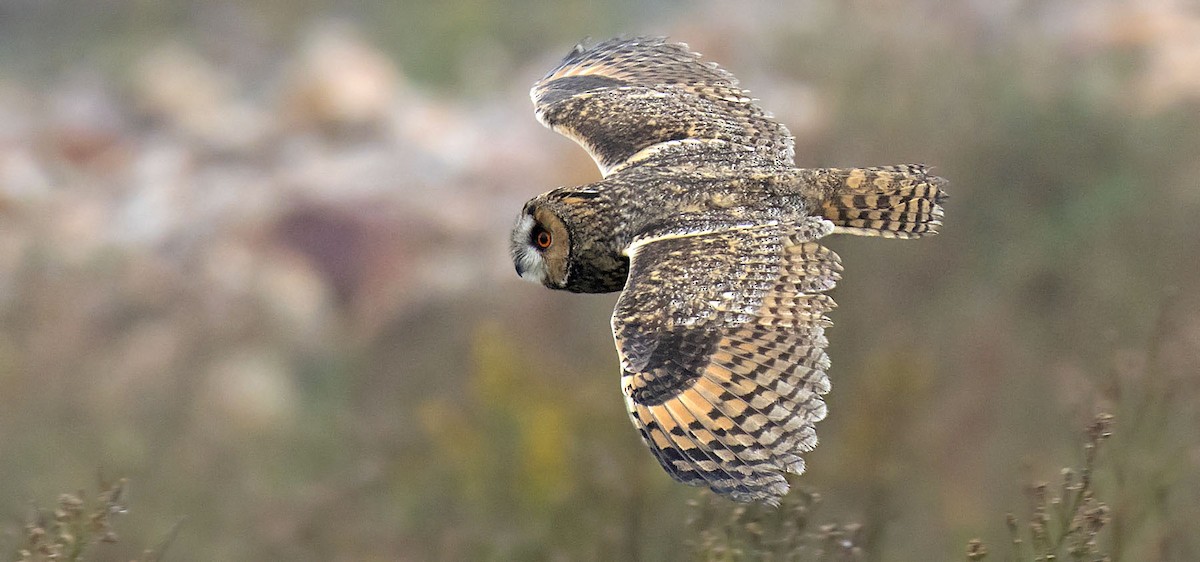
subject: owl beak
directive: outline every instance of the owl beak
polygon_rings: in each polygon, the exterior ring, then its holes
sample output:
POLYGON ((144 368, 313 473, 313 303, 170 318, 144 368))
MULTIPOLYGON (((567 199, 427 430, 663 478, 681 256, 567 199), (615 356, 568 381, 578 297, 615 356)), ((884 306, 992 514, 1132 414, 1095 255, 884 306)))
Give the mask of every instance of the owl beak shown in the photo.
POLYGON ((519 277, 523 277, 524 271, 521 260, 515 260, 514 263, 515 269, 519 277))

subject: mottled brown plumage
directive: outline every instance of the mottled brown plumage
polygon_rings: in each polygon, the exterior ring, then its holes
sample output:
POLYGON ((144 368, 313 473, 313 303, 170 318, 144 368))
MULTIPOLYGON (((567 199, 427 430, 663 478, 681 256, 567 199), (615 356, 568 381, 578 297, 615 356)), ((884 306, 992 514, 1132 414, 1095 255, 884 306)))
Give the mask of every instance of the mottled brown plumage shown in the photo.
POLYGON ((587 49, 578 47, 530 91, 538 120, 588 149, 605 177, 586 186, 557 188, 527 202, 513 231, 512 252, 518 273, 552 288, 581 292, 622 292, 611 320, 621 365, 621 385, 633 423, 664 469, 680 482, 705 486, 740 501, 778 502, 789 488, 783 473, 804 471, 803 455, 817 444, 814 424, 826 415, 822 395, 830 390, 824 330, 834 303, 828 295, 842 271, 838 256, 815 241, 834 232, 913 239, 936 232, 941 223, 942 180, 916 165, 847 169, 795 169, 791 134, 756 105, 732 75, 680 45, 657 39, 611 40, 587 49))

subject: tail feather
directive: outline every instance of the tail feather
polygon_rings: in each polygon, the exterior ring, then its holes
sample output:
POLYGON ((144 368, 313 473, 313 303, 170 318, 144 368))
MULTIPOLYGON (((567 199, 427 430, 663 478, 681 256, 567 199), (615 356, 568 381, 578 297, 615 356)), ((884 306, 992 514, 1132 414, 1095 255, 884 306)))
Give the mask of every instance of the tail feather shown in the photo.
POLYGON ((894 238, 916 238, 937 233, 941 225, 944 211, 941 205, 948 195, 941 189, 947 180, 929 174, 926 168, 919 164, 866 168, 813 170, 815 183, 823 189, 825 196, 821 203, 821 213, 836 226, 833 232, 894 238))

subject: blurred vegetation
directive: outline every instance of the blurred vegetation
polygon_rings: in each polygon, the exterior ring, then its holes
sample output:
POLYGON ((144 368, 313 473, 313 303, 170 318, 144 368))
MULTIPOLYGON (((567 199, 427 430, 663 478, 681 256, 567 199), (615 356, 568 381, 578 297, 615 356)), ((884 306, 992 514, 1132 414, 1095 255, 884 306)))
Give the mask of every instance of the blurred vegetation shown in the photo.
MULTIPOLYGON (((1200 158, 1200 7, 1185 1, 893 1, 533 3, 451 2, 56 2, 17 0, 0 4, 0 553, 27 548, 28 505, 62 505, 61 494, 92 482, 97 471, 129 478, 119 542, 92 547, 89 559, 130 560, 173 535, 166 557, 183 560, 735 559, 761 549, 783 559, 961 560, 969 540, 1002 560, 1012 541, 1004 513, 1030 514, 1022 483, 1059 480, 1062 466, 1088 466, 1075 437, 1100 411, 1115 414, 1116 428, 1096 459, 1090 485, 1107 510, 1095 547, 1116 561, 1200 559, 1200 433, 1200 158), (515 279, 506 251, 510 222, 524 200, 551 187, 595 180, 599 174, 583 151, 533 121, 527 90, 578 39, 669 34, 731 70, 795 133, 799 166, 845 166, 925 162, 951 181, 944 234, 914 243, 831 237, 848 270, 835 292, 829 417, 786 506, 777 512, 728 503, 670 481, 626 421, 607 321, 615 297, 554 294, 515 279)), ((48 540, 60 535, 53 517, 39 520, 48 540)), ((1045 516, 1054 518, 1057 492, 1047 489, 1045 516)))
MULTIPOLYGON (((1111 559, 1101 548, 1098 535, 1111 521, 1111 510, 1108 505, 1097 499, 1092 485, 1099 445, 1110 436, 1113 416, 1109 414, 1101 414, 1088 426, 1083 465, 1079 472, 1065 467, 1061 474, 1062 481, 1058 492, 1051 491, 1047 482, 1032 483, 1026 491, 1030 501, 1029 521, 1022 526, 1019 518, 1009 513, 1007 519, 1011 540, 1008 560, 1056 560, 1069 558, 1073 560, 1103 562, 1111 559)), ((981 560, 986 554, 986 548, 978 539, 968 543, 968 559, 981 560)))
MULTIPOLYGON (((70 561, 85 560, 99 545, 116 543, 119 539, 114 527, 114 519, 128 511, 122 499, 128 482, 122 480, 109 483, 101 482, 97 499, 91 505, 83 499, 85 493, 60 495, 57 508, 49 513, 38 511, 25 526, 24 541, 17 550, 17 559, 22 562, 47 561, 70 561)), ((138 560, 145 562, 161 560, 165 549, 178 526, 176 526, 170 535, 155 548, 146 549, 138 560)))
POLYGON ((716 561, 752 560, 859 561, 865 559, 861 543, 863 526, 859 523, 813 525, 813 517, 822 498, 818 493, 800 488, 787 495, 778 508, 750 505, 730 507, 727 502, 709 495, 692 502, 694 509, 690 527, 696 538, 691 541, 693 559, 716 561))

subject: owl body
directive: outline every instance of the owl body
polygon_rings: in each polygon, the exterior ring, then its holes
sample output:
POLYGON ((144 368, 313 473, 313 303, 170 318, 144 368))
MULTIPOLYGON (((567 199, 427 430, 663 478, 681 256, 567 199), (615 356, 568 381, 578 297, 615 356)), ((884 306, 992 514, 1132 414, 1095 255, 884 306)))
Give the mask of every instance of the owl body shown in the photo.
POLYGON ((657 39, 610 40, 590 48, 577 47, 531 91, 538 120, 579 143, 592 155, 604 177, 593 184, 553 189, 526 202, 512 233, 511 250, 517 274, 551 288, 580 292, 621 292, 611 322, 621 366, 620 384, 631 420, 655 458, 672 478, 739 500, 775 503, 789 490, 784 474, 804 472, 803 454, 816 446, 815 424, 827 414, 822 396, 830 390, 825 332, 834 303, 828 295, 843 271, 838 256, 816 241, 832 232, 909 239, 936 233, 941 224, 944 181, 917 165, 838 169, 802 169, 794 167, 792 136, 739 87, 733 76, 680 45, 657 39))
POLYGON ((623 290, 627 276, 628 257, 626 251, 638 236, 667 236, 674 232, 715 231, 745 225, 759 225, 769 222, 794 222, 810 214, 818 203, 811 189, 806 189, 795 169, 764 162, 761 166, 731 165, 737 163, 726 153, 718 152, 710 155, 694 154, 696 161, 631 168, 615 172, 600 182, 583 186, 558 188, 532 199, 525 208, 553 209, 563 221, 570 234, 572 259, 563 289, 579 292, 611 292, 623 290))

